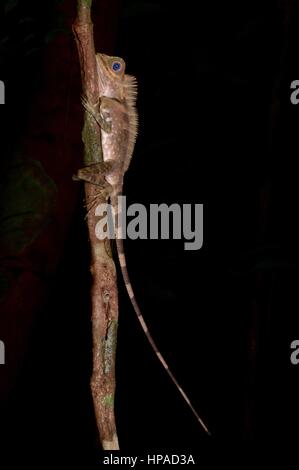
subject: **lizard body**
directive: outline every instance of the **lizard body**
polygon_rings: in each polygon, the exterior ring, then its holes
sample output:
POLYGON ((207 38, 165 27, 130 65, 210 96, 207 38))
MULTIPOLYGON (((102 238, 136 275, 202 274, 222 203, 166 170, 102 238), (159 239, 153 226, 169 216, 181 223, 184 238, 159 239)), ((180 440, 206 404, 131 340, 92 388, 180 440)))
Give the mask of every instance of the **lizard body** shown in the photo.
POLYGON ((99 84, 99 103, 93 105, 85 99, 82 100, 85 108, 94 118, 101 128, 103 162, 88 166, 78 171, 77 178, 94 184, 103 185, 103 174, 107 185, 110 201, 114 215, 117 252, 120 266, 127 291, 136 314, 142 328, 158 359, 205 431, 209 434, 208 429, 194 408, 189 399, 177 381, 164 358, 158 349, 149 331, 134 295, 127 269, 122 237, 119 236, 121 227, 118 225, 122 219, 121 214, 121 208, 118 203, 118 197, 122 195, 124 175, 129 166, 137 135, 137 112, 135 107, 137 92, 137 86, 135 78, 125 74, 125 63, 122 58, 108 56, 103 54, 96 54, 99 84))

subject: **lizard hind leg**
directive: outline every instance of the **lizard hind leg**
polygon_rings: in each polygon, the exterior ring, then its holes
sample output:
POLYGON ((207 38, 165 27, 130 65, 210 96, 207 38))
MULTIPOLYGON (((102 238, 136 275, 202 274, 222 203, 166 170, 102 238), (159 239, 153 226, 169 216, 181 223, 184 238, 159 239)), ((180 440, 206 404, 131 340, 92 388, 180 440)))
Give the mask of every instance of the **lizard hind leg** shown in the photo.
POLYGON ((112 171, 113 167, 113 162, 107 162, 102 161, 88 165, 78 170, 78 174, 72 178, 78 181, 82 181, 96 185, 103 189, 106 187, 111 189, 111 185, 107 182, 106 177, 112 171))
POLYGON ((106 179, 106 175, 110 173, 113 167, 112 162, 100 162, 93 164, 89 165, 81 169, 79 169, 77 175, 73 179, 89 183, 95 186, 96 190, 86 201, 85 207, 87 208, 87 213, 86 217, 91 210, 100 202, 106 201, 110 195, 112 191, 112 186, 108 183, 106 179))

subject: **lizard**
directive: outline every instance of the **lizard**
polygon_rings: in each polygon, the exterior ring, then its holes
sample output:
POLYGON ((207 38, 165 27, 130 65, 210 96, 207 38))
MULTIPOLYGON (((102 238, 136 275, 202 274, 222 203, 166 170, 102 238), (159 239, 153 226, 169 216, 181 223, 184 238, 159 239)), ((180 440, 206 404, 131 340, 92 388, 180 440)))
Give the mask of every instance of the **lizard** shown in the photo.
POLYGON ((132 156, 137 135, 138 119, 136 107, 137 91, 137 83, 136 78, 125 73, 125 61, 119 57, 102 54, 96 54, 96 59, 99 89, 97 104, 90 103, 86 97, 81 98, 83 105, 87 112, 91 114, 101 129, 103 162, 95 163, 79 170, 75 178, 90 183, 99 185, 110 200, 115 222, 115 239, 119 263, 127 292, 136 315, 147 338, 158 359, 170 377, 172 381, 206 433, 210 434, 206 425, 193 406, 189 398, 179 384, 159 350, 147 326, 135 297, 128 273, 122 238, 120 234, 121 227, 117 224, 122 220, 121 208, 118 202, 123 190, 124 176, 129 167, 132 156))

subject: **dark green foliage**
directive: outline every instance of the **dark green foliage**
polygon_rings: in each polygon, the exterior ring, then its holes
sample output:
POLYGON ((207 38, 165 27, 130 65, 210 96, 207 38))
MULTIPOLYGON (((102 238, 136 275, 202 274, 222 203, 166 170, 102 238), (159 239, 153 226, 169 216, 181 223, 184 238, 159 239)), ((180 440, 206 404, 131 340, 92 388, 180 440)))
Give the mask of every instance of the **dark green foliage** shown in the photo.
POLYGON ((56 193, 56 187, 54 183, 45 172, 40 162, 30 159, 23 159, 19 158, 6 174, 6 183, 2 191, 0 203, 0 229, 1 251, 3 250, 7 256, 15 256, 36 238, 41 231, 49 221, 56 193))
POLYGON ((54 38, 59 33, 66 32, 66 28, 64 24, 64 19, 60 11, 58 12, 57 7, 63 0, 46 0, 39 2, 36 0, 5 0, 0 8, 0 66, 3 79, 3 72, 7 72, 11 62, 27 57, 38 54, 48 42, 54 38))
POLYGON ((5 0, 4 3, 4 10, 5 14, 6 14, 16 7, 18 6, 19 0, 5 0))
POLYGON ((8 170, 6 174, 5 183, 2 187, 0 202, 0 258, 2 266, 2 271, 0 271, 0 297, 9 286, 9 280, 11 276, 11 269, 9 269, 9 263, 31 244, 51 220, 52 212, 56 196, 56 187, 54 183, 45 172, 40 162, 32 159, 28 159, 18 158, 8 170))

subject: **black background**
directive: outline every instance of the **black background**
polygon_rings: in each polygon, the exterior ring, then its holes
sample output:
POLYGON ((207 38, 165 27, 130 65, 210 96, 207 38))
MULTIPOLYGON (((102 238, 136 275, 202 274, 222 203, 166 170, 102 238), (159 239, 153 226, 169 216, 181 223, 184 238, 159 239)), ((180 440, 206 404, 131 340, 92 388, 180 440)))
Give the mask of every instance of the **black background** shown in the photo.
MULTIPOLYGON (((116 416, 121 450, 127 454, 149 450, 200 453, 226 443, 233 447, 281 444, 298 438, 298 369, 290 363, 290 343, 298 337, 298 299, 297 160, 298 108, 290 103, 290 83, 298 78, 298 7, 296 2, 184 2, 178 6, 166 1, 144 2, 124 1, 120 13, 115 53, 126 60, 129 72, 136 76, 139 84, 138 107, 140 118, 140 130, 133 160, 126 178, 125 191, 129 203, 204 203, 204 245, 200 251, 185 251, 181 241, 128 240, 125 244, 129 271, 136 295, 152 334, 179 381, 210 428, 213 437, 207 438, 156 359, 137 322, 120 277, 120 315, 117 366, 116 416)), ((33 323, 29 349, 20 369, 17 382, 1 409, 1 451, 25 461, 38 455, 85 463, 86 468, 98 459, 97 436, 89 388, 91 369, 91 328, 89 304, 89 253, 81 190, 57 270, 50 281, 48 299, 33 323)), ((16 141, 42 72, 42 49, 30 63, 29 92, 24 96, 14 89, 17 85, 18 63, 8 54, 1 59, 9 95, 15 97, 1 108, 3 139, 1 152, 4 162, 10 158, 12 135, 16 141), (15 117, 17 125, 13 133, 4 114, 15 117)), ((34 9, 40 20, 56 16, 46 1, 47 12, 34 9)), ((17 56, 22 38, 15 37, 13 53, 17 56)), ((249 454, 244 451, 241 458, 245 460, 249 454)), ((41 21, 45 29, 50 25, 41 21)))

